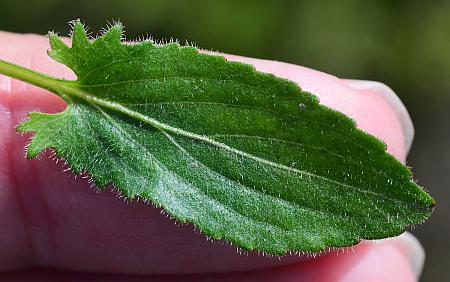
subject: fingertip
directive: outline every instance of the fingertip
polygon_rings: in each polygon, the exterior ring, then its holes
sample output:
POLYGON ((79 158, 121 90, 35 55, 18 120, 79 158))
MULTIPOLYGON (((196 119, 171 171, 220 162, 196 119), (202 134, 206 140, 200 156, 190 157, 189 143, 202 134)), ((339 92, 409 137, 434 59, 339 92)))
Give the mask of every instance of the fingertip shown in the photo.
POLYGON ((412 246, 409 242, 404 242, 404 238, 398 238, 384 240, 376 242, 365 242, 363 247, 367 248, 367 252, 359 258, 357 263, 352 266, 348 267, 348 270, 342 278, 342 281, 392 281, 417 281, 420 276, 423 263, 423 257, 416 260, 411 258, 412 253, 416 252, 412 250, 417 250, 416 246, 412 246))
POLYGON ((351 282, 356 281, 375 282, 382 281, 387 282, 402 281, 406 282, 411 281, 417 281, 420 275, 420 261, 414 263, 409 256, 416 254, 417 248, 417 242, 411 243, 411 237, 405 238, 401 237, 373 242, 364 241, 354 247, 342 249, 328 254, 317 259, 313 259, 295 264, 251 271, 231 273, 219 275, 210 276, 211 280, 218 281, 310 281, 333 282, 342 281, 351 282))
POLYGON ((390 87, 383 83, 375 81, 364 80, 344 79, 343 81, 353 88, 364 92, 367 91, 382 98, 389 104, 396 114, 399 121, 402 127, 405 146, 405 153, 407 154, 411 147, 415 132, 413 123, 411 118, 405 106, 401 100, 398 96, 390 87))
POLYGON ((425 251, 423 247, 417 238, 410 233, 406 232, 401 235, 397 237, 397 246, 404 255, 405 257, 409 259, 409 263, 413 272, 418 279, 422 272, 425 260, 425 251))
POLYGON ((398 237, 375 241, 364 241, 354 247, 344 249, 335 253, 332 253, 314 262, 307 268, 303 270, 302 275, 308 277, 310 281, 344 281, 348 282, 357 281, 364 281, 368 282, 377 281, 417 281, 420 276, 424 259, 424 252, 417 240, 410 234, 406 234, 398 237))

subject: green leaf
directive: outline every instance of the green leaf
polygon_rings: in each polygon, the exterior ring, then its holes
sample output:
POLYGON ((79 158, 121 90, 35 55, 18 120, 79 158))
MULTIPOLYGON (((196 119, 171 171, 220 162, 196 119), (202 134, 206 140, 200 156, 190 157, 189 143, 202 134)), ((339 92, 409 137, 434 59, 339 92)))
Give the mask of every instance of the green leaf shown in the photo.
POLYGON ((283 254, 288 251, 320 251, 327 247, 351 246, 362 239, 376 239, 399 235, 408 226, 422 221, 432 214, 434 200, 411 180, 411 171, 387 153, 382 142, 356 128, 354 122, 344 115, 319 104, 316 97, 302 90, 293 82, 257 71, 250 65, 228 61, 220 56, 201 54, 193 47, 182 47, 175 43, 155 44, 150 40, 137 43, 122 43, 123 31, 119 23, 94 40, 88 40, 83 25, 77 20, 74 25, 71 49, 55 34, 49 35, 51 45, 50 56, 73 70, 77 76, 77 81, 58 80, 5 62, 0 63, 0 72, 48 89, 65 99, 68 108, 58 114, 30 113, 29 120, 19 125, 18 132, 33 131, 35 135, 28 147, 28 157, 33 158, 47 148, 54 148, 58 156, 64 158, 76 175, 88 171, 98 188, 113 184, 127 197, 148 199, 181 222, 191 222, 212 239, 226 239, 246 250, 254 249, 273 254, 283 254))

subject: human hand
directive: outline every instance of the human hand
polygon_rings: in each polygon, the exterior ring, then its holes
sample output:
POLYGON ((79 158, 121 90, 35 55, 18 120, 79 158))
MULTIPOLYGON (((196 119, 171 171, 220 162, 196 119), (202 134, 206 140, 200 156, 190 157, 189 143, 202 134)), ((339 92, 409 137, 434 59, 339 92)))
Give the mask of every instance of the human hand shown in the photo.
MULTIPOLYGON (((417 240, 408 233, 394 239, 373 242, 363 242, 351 248, 324 254, 315 259, 310 256, 287 256, 280 259, 264 257, 253 252, 247 255, 238 254, 235 248, 221 242, 209 242, 190 225, 178 226, 152 206, 141 202, 130 202, 118 200, 114 191, 95 192, 84 179, 76 179, 68 172, 63 172, 63 164, 55 162, 47 151, 42 158, 29 161, 24 158, 23 149, 29 137, 17 134, 14 128, 30 110, 57 112, 64 108, 64 102, 57 96, 40 89, 0 75, 0 231, 0 280, 52 281, 90 279, 97 280, 130 280, 179 281, 298 281, 414 281, 421 270, 424 254, 417 240)), ((403 162, 412 140, 413 130, 409 116, 399 100, 386 86, 377 83, 345 80, 305 68, 288 64, 226 55, 229 59, 253 64, 259 70, 295 81, 304 89, 317 95, 323 104, 341 111, 356 120, 358 127, 385 141, 389 152, 403 162)), ((48 41, 42 36, 0 33, 0 58, 55 76, 73 80, 74 76, 68 69, 47 57, 48 41)))

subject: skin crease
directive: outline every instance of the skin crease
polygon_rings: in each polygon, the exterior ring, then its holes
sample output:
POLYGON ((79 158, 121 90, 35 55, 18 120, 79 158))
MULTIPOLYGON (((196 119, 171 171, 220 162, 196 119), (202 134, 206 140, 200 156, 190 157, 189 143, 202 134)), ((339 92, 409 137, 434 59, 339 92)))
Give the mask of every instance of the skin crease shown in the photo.
MULTIPOLYGON (((396 238, 374 242, 363 242, 351 248, 325 254, 319 258, 288 256, 281 258, 267 258, 252 252, 247 255, 239 255, 234 247, 222 242, 210 242, 190 225, 179 226, 155 208, 142 202, 129 202, 118 199, 116 193, 108 191, 100 192, 90 188, 86 180, 63 171, 64 165, 51 159, 48 151, 39 159, 29 161, 24 158, 24 147, 31 135, 20 135, 15 132, 14 126, 24 119, 29 111, 58 112, 65 107, 64 102, 51 93, 0 75, 0 231, 0 280, 17 281, 69 281, 90 278, 98 281, 145 280, 151 276, 154 281, 296 281, 304 279, 310 281, 373 281, 416 281, 408 261, 408 253, 396 238), (146 276, 126 276, 130 274, 141 274, 146 276)), ((401 125, 394 111, 384 99, 372 91, 361 91, 352 88, 341 79, 309 69, 284 63, 225 55, 230 59, 250 63, 260 70, 293 80, 304 89, 317 95, 322 103, 345 113, 357 121, 358 127, 386 141, 388 151, 401 161, 405 161, 405 147, 401 125)), ((75 79, 74 75, 65 67, 47 56, 48 40, 43 36, 0 33, 0 58, 35 70, 66 79, 75 79)))

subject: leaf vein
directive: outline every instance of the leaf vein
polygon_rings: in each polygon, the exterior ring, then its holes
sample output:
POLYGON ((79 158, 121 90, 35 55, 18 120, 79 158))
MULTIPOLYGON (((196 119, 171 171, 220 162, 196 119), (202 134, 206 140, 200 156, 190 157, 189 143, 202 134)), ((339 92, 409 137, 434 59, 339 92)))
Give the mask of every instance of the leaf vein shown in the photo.
MULTIPOLYGON (((101 108, 96 105, 92 105, 96 108, 104 115, 107 120, 123 134, 136 146, 137 146, 157 164, 160 168, 165 170, 170 173, 175 175, 181 179, 185 178, 176 173, 170 170, 163 164, 151 153, 148 150, 145 146, 140 143, 127 132, 105 112, 101 108)), ((204 193, 204 192, 199 189, 194 189, 201 193, 210 200, 219 204, 224 208, 233 213, 239 216, 246 218, 250 221, 254 223, 256 221, 260 225, 265 227, 269 226, 280 229, 281 227, 277 226, 252 218, 240 213, 228 206, 204 193)), ((164 131, 160 129, 161 133, 165 133, 164 131)), ((192 187, 193 186, 185 182, 187 184, 192 187)), ((143 196, 138 194, 141 198, 143 196)))

